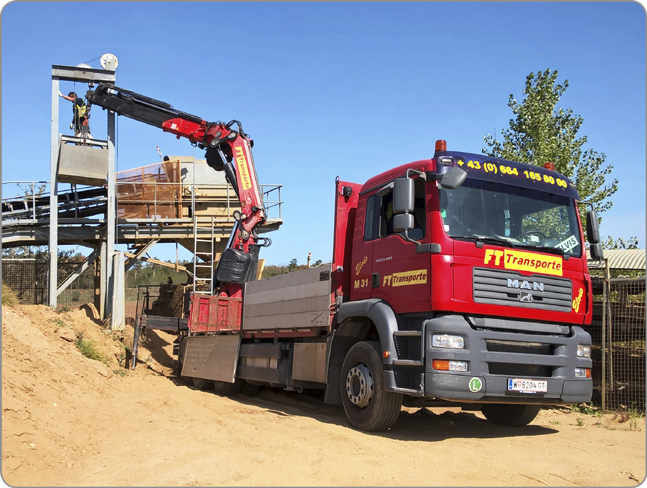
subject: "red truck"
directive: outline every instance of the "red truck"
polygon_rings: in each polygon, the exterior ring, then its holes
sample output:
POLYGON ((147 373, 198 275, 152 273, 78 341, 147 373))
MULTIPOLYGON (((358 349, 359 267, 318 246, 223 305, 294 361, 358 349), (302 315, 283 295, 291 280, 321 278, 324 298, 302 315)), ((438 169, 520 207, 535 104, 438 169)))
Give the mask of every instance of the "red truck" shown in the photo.
MULTIPOLYGON (((402 406, 451 405, 480 410, 491 422, 511 426, 526 425, 535 418, 541 406, 587 402, 592 398, 591 339, 584 327, 592 321, 592 295, 576 189, 568 179, 550 169, 480 155, 448 151, 444 141, 437 141, 434 158, 403 165, 369 179, 364 185, 337 180, 335 184, 335 216, 332 263, 244 284, 242 297, 235 302, 224 296, 194 297, 187 334, 180 337, 178 351, 182 375, 194 378, 194 384, 203 389, 211 380, 220 394, 235 394, 247 383, 294 389, 325 388, 325 402, 342 404, 352 426, 367 431, 387 429, 396 421, 402 406)), ((596 213, 589 210, 587 231, 593 257, 601 256, 596 213)))
MULTIPOLYGON (((182 376, 193 378, 194 385, 201 389, 212 383, 218 393, 230 396, 251 385, 269 385, 290 390, 323 389, 327 403, 342 404, 352 426, 365 431, 385 430, 396 422, 402 406, 449 405, 481 410, 488 421, 509 426, 526 425, 534 419, 541 406, 587 402, 592 398, 591 337, 585 330, 592 317, 592 290, 578 205, 579 199, 575 186, 549 163, 541 167, 481 155, 448 151, 445 141, 437 141, 433 158, 402 165, 359 184, 336 180, 334 198, 333 256, 330 264, 255 281, 259 250, 270 243, 255 233, 266 219, 251 152, 252 143, 238 121, 210 123, 172 108, 167 104, 114 86, 102 84, 87 95, 89 102, 123 115, 161 128, 206 149, 207 164, 224 172, 242 203, 235 229, 215 271, 215 296, 194 295, 186 329, 181 331, 175 346, 182 376)), ((592 259, 602 258, 597 218, 592 207, 587 214, 587 234, 592 259)))

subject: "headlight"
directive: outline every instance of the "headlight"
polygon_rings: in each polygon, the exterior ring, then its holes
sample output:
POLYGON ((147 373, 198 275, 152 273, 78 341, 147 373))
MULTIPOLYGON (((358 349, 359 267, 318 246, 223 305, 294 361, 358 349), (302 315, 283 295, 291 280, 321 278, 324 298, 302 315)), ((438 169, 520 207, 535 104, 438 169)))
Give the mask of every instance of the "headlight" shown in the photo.
POLYGON ((589 345, 584 345, 580 344, 577 348, 577 357, 591 358, 591 346, 589 345))
POLYGON ((459 336, 443 334, 441 335, 432 335, 432 347, 447 348, 460 349, 464 348, 464 341, 463 337, 459 336))

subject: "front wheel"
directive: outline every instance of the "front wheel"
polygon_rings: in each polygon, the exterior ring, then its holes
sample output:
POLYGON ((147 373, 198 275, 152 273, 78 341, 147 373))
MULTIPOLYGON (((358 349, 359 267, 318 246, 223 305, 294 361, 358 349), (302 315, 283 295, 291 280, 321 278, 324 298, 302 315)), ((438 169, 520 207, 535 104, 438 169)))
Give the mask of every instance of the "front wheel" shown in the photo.
POLYGON ((481 410, 484 416, 491 422, 500 425, 515 427, 524 426, 530 423, 539 413, 541 406, 537 405, 500 404, 483 404, 481 410))
POLYGON ((403 398, 402 394, 386 391, 384 386, 383 371, 379 342, 359 342, 350 349, 346 356, 342 367, 341 378, 341 391, 343 407, 351 424, 362 431, 376 431, 388 429, 396 422, 401 409, 403 398))

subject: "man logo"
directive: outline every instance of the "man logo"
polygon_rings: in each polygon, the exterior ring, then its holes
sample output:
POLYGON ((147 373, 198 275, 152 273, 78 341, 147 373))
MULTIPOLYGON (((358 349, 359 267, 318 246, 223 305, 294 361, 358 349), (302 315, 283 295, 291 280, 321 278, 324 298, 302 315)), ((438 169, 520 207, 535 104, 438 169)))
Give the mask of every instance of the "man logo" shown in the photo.
MULTIPOLYGON (((507 278, 507 288, 514 288, 526 290, 539 291, 544 292, 544 283, 540 282, 534 282, 514 280, 507 278)), ((531 299, 525 301, 533 301, 531 299)))
POLYGON ((532 293, 528 292, 520 292, 520 301, 526 303, 531 303, 533 302, 533 298, 532 293))

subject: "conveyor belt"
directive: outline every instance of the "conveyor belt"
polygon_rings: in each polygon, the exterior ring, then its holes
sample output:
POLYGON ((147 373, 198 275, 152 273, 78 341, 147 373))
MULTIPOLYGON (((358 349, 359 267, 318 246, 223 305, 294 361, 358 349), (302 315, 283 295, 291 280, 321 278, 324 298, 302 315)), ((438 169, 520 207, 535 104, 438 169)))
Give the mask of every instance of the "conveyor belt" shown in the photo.
MULTIPOLYGON (((58 196, 58 214, 60 218, 73 217, 86 217, 104 213, 107 197, 107 190, 103 188, 92 188, 87 190, 60 192, 58 196)), ((13 220, 37 218, 47 218, 50 214, 50 195, 33 198, 28 196, 11 199, 7 199, 2 202, 2 217, 3 225, 9 221, 13 220)))

